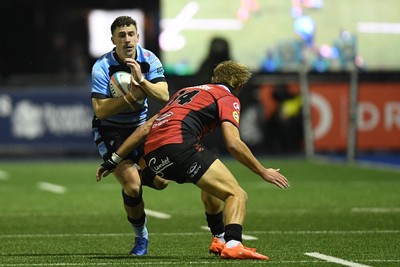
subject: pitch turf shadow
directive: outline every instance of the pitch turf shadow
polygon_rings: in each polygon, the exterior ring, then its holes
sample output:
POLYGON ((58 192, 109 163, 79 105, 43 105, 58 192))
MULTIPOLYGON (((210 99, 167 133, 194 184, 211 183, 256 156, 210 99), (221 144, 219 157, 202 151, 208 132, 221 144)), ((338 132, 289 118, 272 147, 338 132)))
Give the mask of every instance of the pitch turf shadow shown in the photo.
POLYGON ((90 257, 102 255, 110 255, 106 253, 103 254, 99 253, 77 253, 73 252, 75 253, 15 253, 1 254, 0 256, 20 257, 58 257, 62 256, 69 257, 76 255, 81 256, 86 256, 90 257))
POLYGON ((123 259, 132 259, 136 260, 147 259, 152 259, 156 260, 165 259, 173 260, 173 259, 177 260, 181 258, 180 257, 168 256, 148 256, 150 255, 142 256, 124 255, 106 255, 102 256, 91 256, 87 258, 96 259, 104 259, 111 260, 116 259, 114 260, 123 259))

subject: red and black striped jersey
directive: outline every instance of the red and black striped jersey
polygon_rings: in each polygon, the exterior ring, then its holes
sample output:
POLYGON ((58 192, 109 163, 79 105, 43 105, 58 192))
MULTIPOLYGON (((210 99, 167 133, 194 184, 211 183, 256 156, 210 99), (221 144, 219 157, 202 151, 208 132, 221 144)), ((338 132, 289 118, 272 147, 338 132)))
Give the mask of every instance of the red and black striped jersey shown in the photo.
POLYGON ((210 132, 221 125, 222 121, 229 121, 239 128, 240 108, 240 104, 239 100, 231 91, 229 87, 222 84, 206 84, 197 86, 184 88, 180 90, 173 95, 168 103, 159 113, 151 128, 150 132, 147 137, 145 145, 145 152, 146 154, 164 145, 171 144, 183 143, 188 146, 191 146, 199 141, 205 134, 210 132))

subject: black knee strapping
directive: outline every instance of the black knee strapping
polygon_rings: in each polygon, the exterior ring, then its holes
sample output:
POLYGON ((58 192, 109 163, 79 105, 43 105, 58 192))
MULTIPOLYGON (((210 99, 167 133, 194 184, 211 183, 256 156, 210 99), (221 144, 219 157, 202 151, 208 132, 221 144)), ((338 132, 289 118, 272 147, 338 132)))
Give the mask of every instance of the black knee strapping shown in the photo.
POLYGON ((130 207, 134 207, 138 205, 143 202, 142 195, 142 189, 140 189, 139 193, 139 197, 135 198, 128 195, 124 192, 124 189, 122 189, 122 193, 123 199, 125 205, 130 207))
POLYGON ((130 223, 135 226, 138 226, 139 227, 144 225, 146 220, 146 213, 142 213, 144 214, 140 217, 136 219, 133 219, 128 216, 127 218, 130 223))

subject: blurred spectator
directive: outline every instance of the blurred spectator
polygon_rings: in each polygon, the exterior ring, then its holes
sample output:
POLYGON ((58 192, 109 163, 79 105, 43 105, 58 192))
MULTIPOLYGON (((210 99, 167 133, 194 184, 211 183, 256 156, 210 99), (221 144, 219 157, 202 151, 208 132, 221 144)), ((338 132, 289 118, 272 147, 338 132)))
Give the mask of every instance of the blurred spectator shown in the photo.
POLYGON ((311 62, 311 71, 316 71, 314 72, 322 73, 328 71, 329 71, 330 65, 329 59, 324 57, 320 52, 320 50, 318 50, 314 53, 316 54, 314 59, 311 62))
POLYGON ((230 53, 230 49, 228 41, 224 38, 220 37, 216 37, 211 40, 208 53, 206 58, 202 62, 196 75, 200 83, 209 83, 213 74, 213 70, 219 63, 223 61, 232 59, 230 53))
POLYGON ((304 56, 305 58, 304 51, 305 47, 304 49, 305 44, 303 40, 299 40, 295 39, 290 41, 282 42, 278 44, 277 51, 277 56, 279 63, 280 61, 281 70, 286 71, 292 71, 297 70, 299 66, 301 66, 304 62, 304 56))
POLYGON ((272 152, 286 153, 299 151, 302 147, 303 138, 302 109, 302 103, 301 96, 290 92, 286 84, 276 84, 272 97, 277 101, 277 107, 270 118, 267 122, 265 130, 267 149, 272 152))
POLYGON ((357 55, 357 43, 356 36, 350 32, 346 30, 341 30, 338 38, 334 42, 333 47, 339 60, 340 66, 342 70, 347 70, 355 65, 359 69, 365 68, 365 64, 361 56, 357 55))
POLYGON ((266 73, 275 72, 279 70, 279 61, 275 56, 272 50, 270 49, 269 49, 266 54, 265 58, 262 61, 260 70, 261 72, 266 73))
POLYGON ((254 153, 259 154, 264 154, 270 152, 265 149, 265 143, 264 126, 266 122, 266 117, 264 116, 265 110, 263 105, 260 100, 260 89, 257 85, 253 85, 250 83, 248 83, 245 89, 246 93, 239 96, 241 103, 240 126, 240 134, 243 140, 251 149, 254 153))
POLYGON ((51 37, 49 50, 47 51, 46 58, 43 63, 43 71, 47 73, 66 74, 70 73, 70 66, 71 58, 69 54, 69 47, 67 37, 65 33, 60 31, 55 33, 51 37))
MULTIPOLYGON (((209 49, 208 53, 206 57, 203 61, 198 71, 195 76, 197 84, 211 83, 211 78, 213 74, 213 69, 220 63, 227 60, 231 60, 230 49, 228 41, 222 37, 216 37, 211 40, 209 45, 209 49)), ((224 142, 223 138, 221 132, 220 134, 221 129, 219 127, 214 130, 214 133, 206 136, 203 140, 204 144, 212 150, 217 154, 226 153, 224 142)))

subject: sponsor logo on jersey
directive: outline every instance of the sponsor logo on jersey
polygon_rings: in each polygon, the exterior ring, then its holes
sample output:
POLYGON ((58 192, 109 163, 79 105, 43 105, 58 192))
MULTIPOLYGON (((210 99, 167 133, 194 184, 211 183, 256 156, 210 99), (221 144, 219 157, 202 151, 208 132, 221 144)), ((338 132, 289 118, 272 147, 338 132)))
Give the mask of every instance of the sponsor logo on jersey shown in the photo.
POLYGON ((232 116, 233 114, 233 117, 238 124, 239 122, 239 113, 237 111, 233 111, 232 116))
POLYGON ((239 110, 240 110, 240 104, 238 102, 234 102, 233 105, 234 109, 239 110))
POLYGON ((157 163, 157 158, 152 158, 149 160, 148 167, 159 176, 163 178, 164 174, 162 171, 169 167, 173 165, 173 164, 167 156, 166 158, 158 160, 160 161, 158 162, 157 163))
POLYGON ((155 128, 164 124, 168 122, 170 120, 167 118, 174 115, 174 113, 170 111, 164 114, 159 115, 153 123, 152 128, 155 128))

